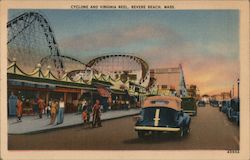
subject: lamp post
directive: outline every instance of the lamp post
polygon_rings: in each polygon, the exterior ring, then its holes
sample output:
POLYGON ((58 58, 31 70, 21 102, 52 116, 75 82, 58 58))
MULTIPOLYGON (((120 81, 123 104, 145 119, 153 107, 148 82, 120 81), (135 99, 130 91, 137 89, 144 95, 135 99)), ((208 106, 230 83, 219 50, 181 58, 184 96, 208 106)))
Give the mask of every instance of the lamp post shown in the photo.
POLYGON ((240 99, 239 90, 240 79, 238 78, 237 82, 238 88, 238 99, 240 99))
POLYGON ((232 98, 234 98, 234 86, 233 84, 232 91, 232 98))

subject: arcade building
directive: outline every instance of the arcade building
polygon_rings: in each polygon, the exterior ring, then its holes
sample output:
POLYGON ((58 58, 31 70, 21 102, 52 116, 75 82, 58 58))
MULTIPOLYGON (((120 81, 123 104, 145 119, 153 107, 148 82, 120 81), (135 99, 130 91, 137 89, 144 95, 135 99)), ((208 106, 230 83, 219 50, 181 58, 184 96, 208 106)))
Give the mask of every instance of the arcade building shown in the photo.
POLYGON ((8 88, 8 115, 12 116, 16 115, 16 110, 15 106, 11 105, 11 95, 18 96, 22 99, 23 103, 23 115, 32 115, 38 113, 37 98, 39 97, 43 99, 48 106, 50 99, 60 100, 58 99, 63 98, 65 102, 65 113, 70 113, 77 112, 77 108, 82 99, 86 99, 89 105, 93 105, 96 99, 99 99, 103 105, 105 111, 106 110, 125 109, 139 107, 143 98, 141 98, 146 96, 146 91, 145 87, 131 83, 130 84, 128 80, 126 83, 121 82, 119 79, 113 80, 108 76, 101 74, 95 74, 91 79, 87 81, 80 77, 74 81, 69 77, 67 73, 59 79, 54 76, 48 67, 47 72, 42 72, 41 67, 38 65, 32 73, 27 73, 18 66, 15 61, 8 67, 7 79, 8 83, 7 90, 8 88), (119 83, 124 85, 118 85, 119 83))

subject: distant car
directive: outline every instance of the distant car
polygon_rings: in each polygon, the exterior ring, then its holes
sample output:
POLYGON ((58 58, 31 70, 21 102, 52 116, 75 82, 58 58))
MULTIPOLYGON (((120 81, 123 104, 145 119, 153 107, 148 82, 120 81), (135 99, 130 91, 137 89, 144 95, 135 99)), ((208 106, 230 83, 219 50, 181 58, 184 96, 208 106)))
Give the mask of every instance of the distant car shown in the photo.
POLYGON ((191 97, 182 97, 181 106, 183 110, 183 112, 187 113, 191 115, 195 115, 193 116, 197 115, 197 109, 196 102, 195 98, 191 97))
POLYGON ((205 107, 206 105, 207 104, 203 101, 198 101, 198 103, 197 103, 199 107, 205 107))
POLYGON ((239 110, 240 110, 239 106, 240 102, 239 99, 231 99, 230 106, 227 110, 227 116, 229 120, 234 121, 239 125, 240 119, 240 114, 239 110))
POLYGON ((211 102, 210 100, 210 105, 214 107, 219 107, 219 104, 217 100, 212 100, 211 102))
POLYGON ((188 134, 190 130, 190 125, 191 119, 189 115, 185 113, 181 110, 181 99, 177 97, 165 96, 154 96, 150 97, 147 97, 144 102, 141 112, 140 116, 138 116, 137 121, 134 128, 138 133, 138 138, 142 138, 153 133, 155 133, 176 132, 181 137, 188 134))
POLYGON ((230 100, 223 100, 221 103, 220 108, 219 106, 220 110, 221 111, 224 113, 228 113, 227 112, 230 107, 230 100))

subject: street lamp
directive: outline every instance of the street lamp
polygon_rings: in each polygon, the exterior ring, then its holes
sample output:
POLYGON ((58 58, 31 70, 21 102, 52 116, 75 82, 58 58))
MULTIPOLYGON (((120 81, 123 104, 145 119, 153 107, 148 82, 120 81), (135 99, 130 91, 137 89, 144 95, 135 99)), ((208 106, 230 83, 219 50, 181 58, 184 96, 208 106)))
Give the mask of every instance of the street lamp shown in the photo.
POLYGON ((239 77, 237 81, 238 89, 238 100, 240 98, 239 91, 239 85, 240 81, 239 77))
POLYGON ((234 98, 234 86, 233 84, 232 91, 232 98, 234 98))

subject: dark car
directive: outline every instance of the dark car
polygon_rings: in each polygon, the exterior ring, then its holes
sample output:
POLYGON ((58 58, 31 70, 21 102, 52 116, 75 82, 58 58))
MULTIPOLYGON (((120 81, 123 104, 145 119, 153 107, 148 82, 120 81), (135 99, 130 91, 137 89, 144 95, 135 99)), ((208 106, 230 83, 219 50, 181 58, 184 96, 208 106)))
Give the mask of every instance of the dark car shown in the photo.
POLYGON ((240 114, 239 110, 240 110, 239 106, 240 102, 239 99, 231 99, 230 106, 227 110, 227 116, 229 120, 234 121, 239 125, 240 119, 240 114))
POLYGON ((210 105, 213 107, 219 107, 219 104, 217 100, 212 100, 211 102, 210 100, 210 105))
POLYGON ((183 112, 187 113, 194 116, 197 115, 197 109, 196 102, 195 98, 191 97, 183 97, 181 102, 181 106, 183 110, 183 112))
POLYGON ((230 102, 231 104, 230 100, 224 100, 221 102, 221 106, 219 107, 220 109, 220 111, 224 112, 222 113, 227 113, 227 112, 230 107, 230 102))
POLYGON ((205 107, 206 105, 207 104, 203 101, 198 101, 197 105, 200 107, 205 107))
POLYGON ((177 97, 165 96, 153 96, 151 97, 147 97, 144 102, 142 110, 140 115, 138 118, 134 128, 138 133, 138 138, 142 138, 153 133, 155 133, 176 132, 181 137, 188 134, 190 130, 190 125, 191 119, 189 115, 185 113, 181 110, 181 99, 177 97))

